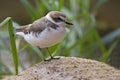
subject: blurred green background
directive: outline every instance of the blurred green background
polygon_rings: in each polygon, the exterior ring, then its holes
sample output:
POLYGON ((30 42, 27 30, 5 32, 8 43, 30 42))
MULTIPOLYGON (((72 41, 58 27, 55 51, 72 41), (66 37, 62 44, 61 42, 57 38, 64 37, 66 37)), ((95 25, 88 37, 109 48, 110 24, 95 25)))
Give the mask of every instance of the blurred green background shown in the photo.
MULTIPOLYGON (((105 62, 119 69, 120 67, 120 15, 120 8, 119 10, 120 4, 119 6, 120 1, 118 0, 0 0, 0 22, 1 22, 6 18, 10 16, 14 20, 13 24, 15 28, 20 26, 18 25, 25 25, 31 23, 35 20, 43 16, 48 12, 54 10, 60 11, 66 14, 69 20, 69 21, 73 22, 74 25, 69 29, 66 38, 62 42, 50 48, 50 51, 53 52, 53 55, 58 56, 72 56, 92 59, 100 61, 105 62)), ((18 53, 19 61, 19 72, 41 61, 42 54, 43 52, 46 57, 48 57, 47 52, 43 49, 40 51, 34 46, 26 43, 21 37, 16 36, 16 44, 18 53)), ((7 25, 0 27, 0 77, 6 75, 10 75, 15 73, 14 68, 12 55, 10 42, 8 30, 7 25)))

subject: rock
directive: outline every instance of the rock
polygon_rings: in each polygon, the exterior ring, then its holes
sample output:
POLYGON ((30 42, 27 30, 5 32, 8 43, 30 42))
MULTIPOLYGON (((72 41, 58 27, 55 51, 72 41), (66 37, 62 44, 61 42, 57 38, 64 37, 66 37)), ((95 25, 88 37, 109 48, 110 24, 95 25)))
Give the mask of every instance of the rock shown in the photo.
POLYGON ((20 73, 16 76, 10 77, 11 78, 2 79, 5 80, 120 80, 120 70, 118 70, 104 63, 93 60, 80 58, 70 57, 63 57, 59 59, 54 59, 50 61, 40 62, 42 63, 37 64, 30 68, 20 73))

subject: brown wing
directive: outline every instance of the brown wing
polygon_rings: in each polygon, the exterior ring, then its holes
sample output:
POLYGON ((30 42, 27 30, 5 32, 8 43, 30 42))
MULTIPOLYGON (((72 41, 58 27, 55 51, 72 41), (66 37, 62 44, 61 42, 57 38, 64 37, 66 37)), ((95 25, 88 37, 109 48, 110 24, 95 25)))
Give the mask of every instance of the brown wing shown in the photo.
POLYGON ((47 26, 48 21, 47 21, 45 17, 42 18, 37 20, 33 22, 29 29, 31 32, 35 32, 39 33, 44 30, 47 26))
POLYGON ((57 29, 58 25, 55 24, 48 20, 44 17, 42 18, 37 20, 32 23, 33 24, 23 26, 20 28, 15 30, 18 32, 24 32, 26 34, 31 33, 29 32, 34 32, 39 33, 45 29, 46 27, 50 27, 54 29, 57 29))
POLYGON ((46 22, 46 20, 43 16, 43 18, 37 20, 31 24, 23 26, 19 27, 21 28, 16 29, 16 32, 25 32, 23 33, 27 34, 31 32, 36 32, 40 33, 41 31, 45 29, 46 26, 44 22, 46 22))
POLYGON ((39 33, 47 27, 51 27, 51 28, 55 29, 59 26, 55 24, 50 21, 44 17, 43 18, 36 20, 38 21, 33 22, 33 23, 30 28, 30 31, 38 32, 39 33))

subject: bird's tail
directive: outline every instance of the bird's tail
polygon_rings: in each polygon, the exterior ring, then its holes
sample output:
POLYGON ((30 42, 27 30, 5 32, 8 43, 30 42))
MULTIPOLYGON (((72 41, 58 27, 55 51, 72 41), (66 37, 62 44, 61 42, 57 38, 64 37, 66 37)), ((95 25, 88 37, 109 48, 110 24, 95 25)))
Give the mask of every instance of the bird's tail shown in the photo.
POLYGON ((25 36, 24 31, 24 29, 27 27, 25 26, 21 26, 20 28, 16 28, 15 30, 15 34, 23 37, 25 36))
POLYGON ((24 37, 26 35, 22 32, 16 32, 16 36, 17 35, 24 37))

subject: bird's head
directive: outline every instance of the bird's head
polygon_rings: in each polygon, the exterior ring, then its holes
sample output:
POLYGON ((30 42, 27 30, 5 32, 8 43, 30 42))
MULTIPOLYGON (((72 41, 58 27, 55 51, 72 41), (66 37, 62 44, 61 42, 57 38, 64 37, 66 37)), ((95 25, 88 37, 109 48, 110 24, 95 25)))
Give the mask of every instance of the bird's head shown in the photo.
POLYGON ((57 11, 52 11, 50 12, 46 15, 47 19, 54 23, 55 24, 59 25, 60 27, 61 25, 64 26, 67 24, 70 25, 74 25, 66 20, 66 15, 61 12, 57 11))

